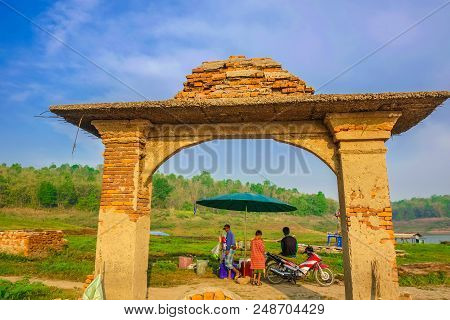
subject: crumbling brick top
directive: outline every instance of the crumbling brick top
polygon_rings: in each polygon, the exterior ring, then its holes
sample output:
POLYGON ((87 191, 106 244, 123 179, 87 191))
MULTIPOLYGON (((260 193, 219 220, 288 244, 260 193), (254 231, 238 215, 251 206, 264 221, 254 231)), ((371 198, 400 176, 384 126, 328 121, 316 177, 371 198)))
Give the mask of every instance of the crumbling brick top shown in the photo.
POLYGON ((258 97, 272 95, 282 96, 291 95, 312 95, 315 90, 311 87, 306 85, 305 81, 283 69, 279 63, 270 58, 247 58, 244 56, 231 56, 226 60, 204 62, 198 67, 193 69, 191 74, 186 76, 187 80, 184 84, 183 90, 176 94, 175 99, 198 99, 231 98, 258 97))
POLYGON ((306 84, 303 80, 283 69, 279 63, 270 58, 255 58, 249 59, 244 56, 232 56, 225 60, 204 62, 189 75, 182 90, 174 98, 160 101, 115 102, 61 105, 50 106, 50 111, 56 115, 98 137, 101 135, 91 122, 95 120, 129 120, 138 119, 149 120, 153 125, 166 124, 199 124, 265 122, 284 121, 324 120, 328 113, 338 113, 383 111, 402 112, 392 131, 393 134, 398 134, 406 131, 427 117, 437 107, 450 97, 450 91, 365 93, 353 94, 314 94, 314 89, 306 84))

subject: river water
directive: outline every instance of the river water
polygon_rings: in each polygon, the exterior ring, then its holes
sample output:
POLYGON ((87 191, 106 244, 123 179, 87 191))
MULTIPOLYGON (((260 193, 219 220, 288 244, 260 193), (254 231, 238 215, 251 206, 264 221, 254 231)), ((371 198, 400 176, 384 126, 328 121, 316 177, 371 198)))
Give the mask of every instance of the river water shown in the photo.
POLYGON ((434 234, 432 235, 424 235, 423 238, 426 244, 427 243, 439 243, 442 241, 450 241, 450 234, 434 234))

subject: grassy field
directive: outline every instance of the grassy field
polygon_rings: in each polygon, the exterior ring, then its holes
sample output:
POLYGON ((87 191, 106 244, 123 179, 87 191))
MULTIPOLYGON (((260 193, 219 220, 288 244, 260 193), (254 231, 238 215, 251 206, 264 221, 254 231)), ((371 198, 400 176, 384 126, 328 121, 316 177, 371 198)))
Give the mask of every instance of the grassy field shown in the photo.
POLYGON ((39 210, 27 208, 0 208, 0 230, 27 229, 34 229, 63 230, 68 234, 73 234, 88 233, 95 234, 97 225, 97 213, 74 210, 60 210, 56 209, 50 210, 39 210))
MULTIPOLYGON (((28 258, 6 254, 0 254, 0 275, 15 275, 53 279, 84 281, 87 274, 92 274, 94 267, 96 238, 95 229, 97 214, 88 212, 51 210, 47 211, 40 211, 24 209, 1 209, 0 214, 0 229, 61 229, 65 231, 68 242, 67 248, 61 252, 52 254, 46 258, 28 258)), ((224 223, 230 223, 238 240, 243 240, 244 215, 240 213, 222 213, 200 212, 194 216, 192 212, 167 210, 154 211, 152 215, 152 229, 169 233, 170 237, 151 236, 149 251, 149 284, 153 286, 169 286, 188 283, 197 277, 193 271, 176 269, 177 261, 179 255, 190 255, 204 259, 209 259, 211 250, 217 243, 217 238, 224 223)), ((326 240, 326 231, 335 231, 337 221, 332 217, 301 217, 283 214, 252 214, 248 215, 247 233, 250 239, 256 229, 261 229, 266 240, 267 251, 280 252, 279 243, 274 242, 281 237, 281 228, 288 224, 301 244, 324 244, 326 240)), ((398 249, 405 250, 407 255, 397 259, 399 265, 430 262, 439 263, 450 263, 450 246, 435 244, 398 244, 398 249)), ((450 285, 446 273, 433 271, 426 275, 400 274, 400 285, 409 286, 442 285, 450 285)), ((320 254, 336 273, 343 273, 342 258, 341 254, 320 254)), ((211 277, 218 264, 211 259, 211 270, 205 277, 211 277)), ((67 296, 67 292, 58 292, 62 296, 67 296)), ((299 262, 305 257, 298 257, 299 262)))

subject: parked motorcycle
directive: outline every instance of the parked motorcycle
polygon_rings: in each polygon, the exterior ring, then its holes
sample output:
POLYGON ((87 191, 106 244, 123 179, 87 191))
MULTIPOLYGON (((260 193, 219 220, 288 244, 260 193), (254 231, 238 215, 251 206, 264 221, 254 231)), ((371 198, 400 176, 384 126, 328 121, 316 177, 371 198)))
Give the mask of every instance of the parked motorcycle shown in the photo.
POLYGON ((278 284, 285 280, 292 282, 295 284, 297 280, 305 277, 312 272, 317 283, 322 286, 330 286, 334 281, 334 275, 327 265, 322 263, 322 259, 315 253, 312 247, 308 246, 304 252, 308 257, 306 261, 298 265, 295 263, 275 254, 269 253, 266 254, 266 277, 268 281, 274 284, 278 284))

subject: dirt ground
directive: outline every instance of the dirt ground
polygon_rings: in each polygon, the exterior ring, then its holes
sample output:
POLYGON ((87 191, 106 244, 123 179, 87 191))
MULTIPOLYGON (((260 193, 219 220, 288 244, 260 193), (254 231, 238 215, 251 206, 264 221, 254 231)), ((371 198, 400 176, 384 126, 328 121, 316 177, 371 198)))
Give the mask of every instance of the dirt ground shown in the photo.
MULTIPOLYGON (((329 287, 321 287, 314 284, 306 283, 299 283, 295 285, 288 283, 284 283, 277 285, 272 285, 265 283, 259 287, 248 285, 239 285, 233 281, 214 278, 203 278, 188 285, 183 285, 163 288, 157 287, 149 287, 148 292, 149 300, 179 300, 184 299, 186 295, 202 291, 206 288, 210 291, 221 290, 225 292, 230 292, 235 299, 258 300, 301 300, 344 299, 344 287, 343 283, 335 284, 329 287)), ((439 286, 427 288, 401 287, 399 291, 403 294, 408 293, 415 300, 445 300, 450 299, 450 287, 439 286)), ((50 286, 57 287, 63 289, 81 289, 84 283, 62 280, 50 280, 46 279, 30 278, 31 282, 38 281, 50 286)), ((17 281, 22 279, 22 277, 14 276, 1 276, 0 279, 12 281, 17 281)))
POLYGON ((418 263, 414 264, 409 264, 403 265, 398 267, 398 272, 401 273, 405 273, 417 275, 425 275, 432 272, 442 271, 448 273, 446 274, 450 274, 450 264, 446 263, 418 263))
MULTIPOLYGON (((149 287, 148 296, 150 300, 174 300, 183 299, 186 295, 197 291, 202 292, 206 287, 212 289, 209 291, 220 290, 225 290, 233 293, 242 299, 253 300, 304 300, 315 299, 319 300, 326 299, 335 299, 340 300, 345 298, 343 283, 335 284, 329 287, 321 287, 313 284, 299 283, 295 285, 288 283, 284 283, 277 285, 272 285, 265 283, 259 287, 248 285, 239 285, 233 281, 213 278, 209 279, 203 279, 201 283, 164 288, 149 287)), ((401 294, 409 294, 413 300, 445 300, 450 299, 450 287, 442 287, 429 288, 401 287, 400 290, 401 294)))

